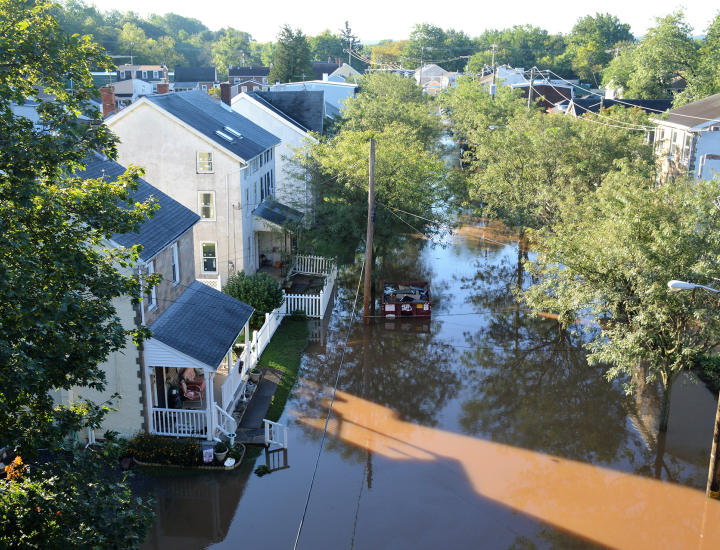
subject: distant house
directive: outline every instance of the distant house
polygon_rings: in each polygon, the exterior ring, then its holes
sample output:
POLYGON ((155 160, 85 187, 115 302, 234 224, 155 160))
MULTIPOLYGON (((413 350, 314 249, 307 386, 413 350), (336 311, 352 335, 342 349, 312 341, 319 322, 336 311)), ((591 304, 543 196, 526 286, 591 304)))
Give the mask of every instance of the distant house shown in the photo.
POLYGON ((206 92, 214 87, 219 87, 219 83, 216 67, 189 67, 175 66, 174 83, 171 89, 175 92, 184 91, 199 89, 206 92))
POLYGON ((362 76, 361 73, 346 63, 343 63, 340 67, 333 72, 329 74, 328 79, 329 81, 340 82, 356 82, 358 78, 362 76))
POLYGON ((278 148, 275 162, 279 182, 276 189, 276 197, 280 203, 292 206, 299 210, 306 211, 309 198, 305 190, 300 191, 282 183, 290 179, 287 173, 289 159, 293 154, 293 149, 302 146, 306 140, 316 141, 311 132, 322 134, 326 105, 323 91, 286 91, 282 92, 246 92, 231 99, 232 109, 280 138, 281 143, 278 148))
POLYGON ((252 80, 266 84, 268 83, 268 78, 271 68, 269 67, 234 67, 230 66, 228 73, 229 75, 228 82, 232 85, 237 84, 241 84, 243 81, 252 80))
MULTIPOLYGON (((195 280, 195 271, 193 230, 201 217, 142 179, 139 187, 132 195, 133 200, 144 201, 152 197, 160 204, 157 212, 142 225, 138 233, 114 234, 108 243, 112 246, 130 248, 138 244, 142 249, 136 267, 120 268, 127 275, 160 273, 164 280, 151 291, 143 294, 141 304, 133 306, 128 296, 116 299, 114 305, 123 325, 129 329, 139 325, 147 325, 154 334, 139 348, 128 338, 124 350, 113 353, 100 367, 105 373, 107 384, 103 392, 86 387, 55 391, 53 397, 60 404, 66 404, 81 396, 99 403, 107 401, 114 393, 120 396, 113 404, 116 410, 109 413, 97 434, 88 432, 89 440, 109 429, 128 436, 140 431, 166 435, 193 437, 211 440, 236 428, 229 414, 240 395, 228 391, 226 367, 231 359, 230 348, 247 325, 254 308, 195 280)), ((114 181, 126 170, 123 166, 99 156, 89 161, 81 177, 114 181)))
POLYGON ((257 233, 261 231, 252 214, 263 201, 273 201, 277 177, 276 150, 280 143, 279 138, 200 90, 159 95, 147 96, 109 119, 106 125, 121 139, 118 148, 120 162, 141 166, 155 186, 202 217, 195 231, 195 268, 199 278, 225 281, 229 275, 243 269, 251 275, 260 265, 257 233))
POLYGON ((720 173, 720 94, 716 94, 670 111, 667 119, 654 119, 655 129, 653 136, 656 154, 661 166, 661 180, 672 179, 673 176, 684 174, 695 174, 696 179, 711 179, 716 173, 720 173))
POLYGON ((325 101, 337 109, 343 109, 345 101, 349 98, 355 97, 359 91, 359 87, 354 82, 334 82, 327 80, 314 80, 316 81, 297 82, 275 85, 270 87, 270 92, 299 91, 323 91, 324 95, 325 101))
POLYGON ((157 85, 162 82, 169 82, 169 72, 167 67, 164 63, 160 65, 133 65, 127 64, 119 66, 116 72, 116 81, 121 82, 127 80, 137 79, 149 83, 153 87, 153 91, 156 91, 157 85))

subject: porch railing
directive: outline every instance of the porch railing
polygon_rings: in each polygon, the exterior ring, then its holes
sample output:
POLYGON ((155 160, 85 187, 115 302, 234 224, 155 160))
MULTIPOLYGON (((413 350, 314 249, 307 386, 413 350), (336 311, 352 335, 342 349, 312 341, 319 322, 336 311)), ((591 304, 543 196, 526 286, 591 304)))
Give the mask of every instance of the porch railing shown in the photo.
POLYGON ((207 435, 207 410, 201 410, 169 409, 163 408, 153 408, 150 417, 151 421, 150 432, 161 435, 205 438, 207 435))
POLYGON ((265 446, 272 444, 279 445, 282 449, 287 449, 288 443, 288 430, 287 426, 283 425, 264 419, 265 437, 265 446))
POLYGON ((240 387, 246 385, 246 380, 245 376, 250 367, 248 362, 242 357, 238 359, 230 370, 226 379, 221 387, 221 405, 223 409, 227 411, 233 404, 233 400, 239 391, 245 391, 240 387))
POLYGON ((224 410, 215 403, 214 411, 215 419, 215 424, 219 430, 227 436, 230 433, 235 433, 237 428, 237 424, 234 418, 230 415, 224 410))
POLYGON ((315 256, 303 256, 299 255, 294 257, 293 267, 293 271, 301 274, 322 275, 328 275, 335 267, 336 261, 333 259, 315 256))

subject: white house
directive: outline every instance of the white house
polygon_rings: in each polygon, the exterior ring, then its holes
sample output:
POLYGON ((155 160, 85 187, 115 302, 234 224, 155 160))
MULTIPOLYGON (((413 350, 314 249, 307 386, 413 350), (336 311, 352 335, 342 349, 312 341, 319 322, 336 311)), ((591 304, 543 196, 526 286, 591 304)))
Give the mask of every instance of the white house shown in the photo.
POLYGON ((711 179, 716 173, 720 173, 720 94, 716 94, 669 111, 669 115, 666 120, 658 119, 653 120, 656 126, 653 136, 656 154, 661 163, 661 179, 664 180, 674 175, 694 173, 697 179, 711 179))
POLYGON ((285 184, 289 178, 288 174, 289 170, 288 163, 293 154, 292 148, 302 147, 305 140, 317 141, 310 132, 322 133, 324 112, 324 91, 288 91, 286 92, 253 92, 243 93, 231 99, 232 109, 278 137, 281 141, 275 160, 278 176, 276 191, 277 200, 284 204, 292 206, 304 212, 307 208, 308 196, 299 196, 296 188, 285 184))
POLYGON ((148 96, 108 119, 106 124, 121 139, 118 147, 120 163, 139 165, 156 187, 199 215, 201 219, 194 232, 195 267, 198 278, 226 280, 228 276, 242 269, 251 274, 260 266, 260 252, 258 248, 258 221, 254 212, 264 201, 273 201, 277 175, 275 163, 279 138, 200 90, 148 96))
POLYGON ((338 109, 343 109, 345 100, 349 98, 355 97, 357 92, 359 92, 359 87, 354 82, 335 82, 328 80, 314 80, 312 81, 298 82, 283 84, 277 84, 270 87, 270 91, 323 91, 324 95, 325 101, 338 109))

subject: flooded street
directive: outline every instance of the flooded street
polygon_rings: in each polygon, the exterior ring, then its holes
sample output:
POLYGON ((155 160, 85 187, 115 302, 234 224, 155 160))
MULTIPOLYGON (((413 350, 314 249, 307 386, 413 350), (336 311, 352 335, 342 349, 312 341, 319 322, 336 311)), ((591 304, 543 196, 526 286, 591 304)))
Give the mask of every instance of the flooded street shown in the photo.
MULTIPOLYGON (((472 219, 441 243, 418 239, 395 257, 379 259, 382 280, 430 280, 433 298, 432 320, 376 319, 370 327, 354 322, 298 549, 465 549, 714 548, 720 535, 720 503, 703 497, 717 401, 703 385, 676 385, 667 437, 657 437, 659 406, 656 388, 647 385, 637 396, 625 396, 621 381, 607 382, 604 366, 588 366, 582 346, 584 335, 560 329, 553 318, 532 317, 518 308, 510 290, 513 284, 528 284, 527 275, 518 270, 518 258, 533 256, 491 223, 472 219)), ((157 520, 143 549, 292 549, 300 523, 346 338, 360 267, 360 263, 343 271, 333 314, 313 327, 313 340, 306 351, 302 369, 280 423, 289 425, 289 450, 264 454, 233 471, 184 477, 159 477, 154 480, 157 520), (278 470, 260 479, 251 470, 265 463, 278 470)))

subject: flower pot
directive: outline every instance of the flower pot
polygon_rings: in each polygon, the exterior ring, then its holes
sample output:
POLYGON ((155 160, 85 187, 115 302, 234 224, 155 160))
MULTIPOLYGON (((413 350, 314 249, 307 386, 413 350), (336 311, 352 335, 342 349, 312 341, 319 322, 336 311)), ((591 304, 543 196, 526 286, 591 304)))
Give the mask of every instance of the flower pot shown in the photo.
POLYGON ((261 374, 261 372, 256 373, 250 372, 249 375, 250 380, 256 383, 259 381, 261 374))
POLYGON ((216 460, 220 463, 222 463, 225 459, 228 453, 228 451, 224 451, 226 452, 220 453, 215 452, 214 455, 216 460))

